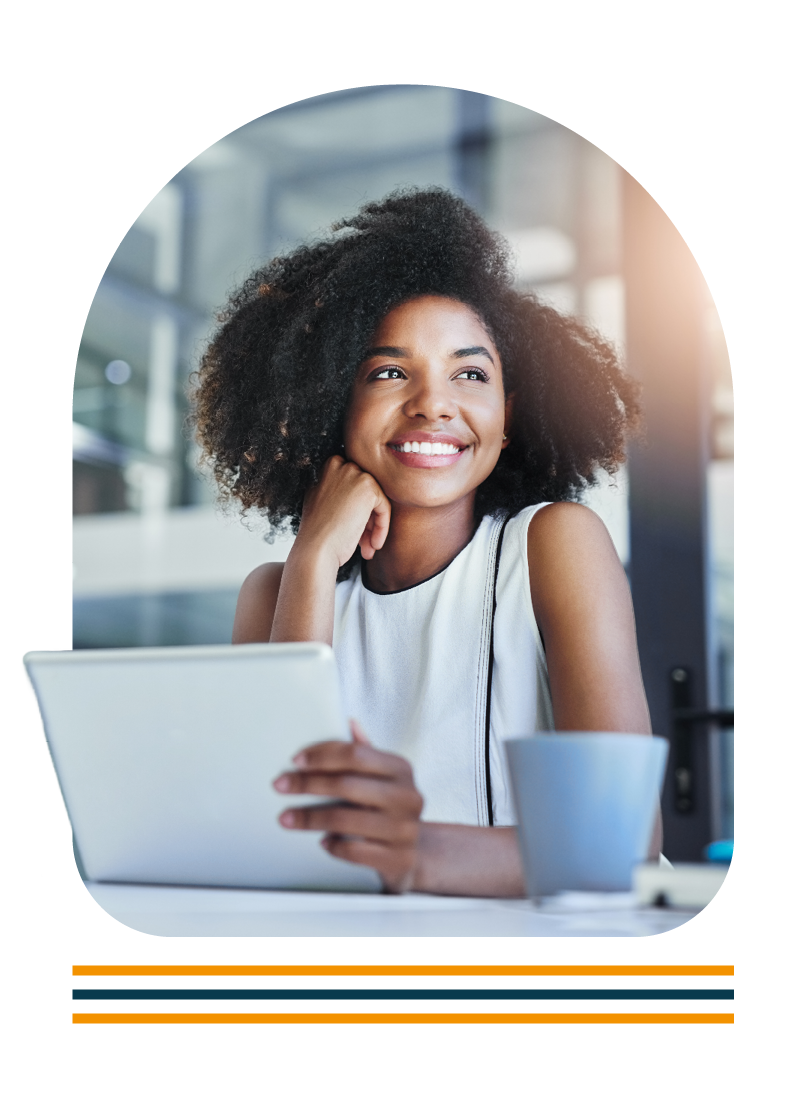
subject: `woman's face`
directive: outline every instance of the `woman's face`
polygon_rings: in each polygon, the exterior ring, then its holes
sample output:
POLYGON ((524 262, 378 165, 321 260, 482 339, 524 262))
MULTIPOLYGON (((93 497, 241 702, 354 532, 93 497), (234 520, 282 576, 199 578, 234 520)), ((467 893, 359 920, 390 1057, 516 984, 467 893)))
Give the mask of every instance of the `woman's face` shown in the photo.
POLYGON ((476 313, 465 304, 440 296, 422 296, 408 301, 389 312, 376 329, 365 358, 357 371, 345 426, 345 456, 373 476, 393 504, 430 507, 448 505, 471 496, 492 471, 504 446, 511 403, 505 399, 500 356, 476 313))

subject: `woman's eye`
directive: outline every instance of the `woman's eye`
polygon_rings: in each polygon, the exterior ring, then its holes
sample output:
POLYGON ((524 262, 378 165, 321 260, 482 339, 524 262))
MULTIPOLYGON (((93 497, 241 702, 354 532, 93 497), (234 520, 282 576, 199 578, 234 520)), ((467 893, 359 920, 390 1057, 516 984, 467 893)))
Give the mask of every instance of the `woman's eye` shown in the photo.
POLYGON ((383 369, 374 374, 373 374, 372 380, 385 379, 383 380, 404 378, 405 374, 399 368, 393 367, 394 368, 383 369))
POLYGON ((455 379, 459 379, 476 380, 484 382, 488 382, 488 377, 482 370, 465 370, 457 374, 455 379))

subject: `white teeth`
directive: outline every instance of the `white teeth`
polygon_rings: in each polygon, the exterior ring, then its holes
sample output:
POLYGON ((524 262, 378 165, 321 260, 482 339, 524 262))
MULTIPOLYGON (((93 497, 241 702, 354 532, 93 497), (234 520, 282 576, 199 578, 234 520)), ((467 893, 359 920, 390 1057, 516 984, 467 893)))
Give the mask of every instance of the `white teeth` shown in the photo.
POLYGON ((426 455, 443 456, 459 454, 460 449, 454 445, 446 443, 435 443, 411 441, 406 441, 402 443, 394 445, 396 449, 405 453, 417 453, 426 455))

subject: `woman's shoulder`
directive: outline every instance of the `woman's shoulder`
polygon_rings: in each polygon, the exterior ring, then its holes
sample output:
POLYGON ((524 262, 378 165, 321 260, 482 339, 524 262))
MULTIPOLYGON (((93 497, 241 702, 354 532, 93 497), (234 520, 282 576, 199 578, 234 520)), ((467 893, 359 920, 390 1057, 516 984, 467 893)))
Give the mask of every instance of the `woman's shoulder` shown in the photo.
POLYGON ((526 507, 506 520, 504 535, 506 543, 514 540, 523 551, 528 551, 532 545, 535 549, 541 543, 542 547, 550 546, 555 549, 568 548, 597 539, 609 538, 603 521, 589 508, 577 502, 567 501, 541 503, 526 507))
POLYGON ((284 566, 282 562, 264 563, 250 572, 243 582, 237 601, 233 632, 233 644, 269 641, 284 566))
POLYGON ((571 501, 559 501, 546 503, 523 510, 522 514, 529 514, 527 529, 528 541, 543 538, 563 539, 566 544, 593 537, 608 537, 608 532, 603 521, 595 512, 579 502, 571 501))
POLYGON ((504 567, 521 567, 525 572, 525 582, 541 584, 549 578, 559 579, 571 571, 577 576, 594 568, 619 563, 613 544, 603 521, 594 511, 576 502, 560 501, 542 503, 526 507, 505 521, 502 549, 504 567))
POLYGON ((597 598, 598 592, 605 593, 612 589, 627 590, 627 581, 613 542, 603 520, 591 509, 576 502, 555 502, 539 509, 529 522, 526 542, 531 591, 535 609, 541 609, 545 601, 570 603, 597 598))
POLYGON ((598 563, 619 562, 612 540, 602 519, 592 510, 577 502, 559 501, 536 508, 528 523, 526 541, 529 562, 532 568, 554 567, 557 571, 562 564, 581 567, 598 563))
POLYGON ((239 597, 252 593, 261 594, 274 588, 278 592, 283 572, 285 566, 284 562, 268 562, 260 565, 249 573, 243 582, 239 597))

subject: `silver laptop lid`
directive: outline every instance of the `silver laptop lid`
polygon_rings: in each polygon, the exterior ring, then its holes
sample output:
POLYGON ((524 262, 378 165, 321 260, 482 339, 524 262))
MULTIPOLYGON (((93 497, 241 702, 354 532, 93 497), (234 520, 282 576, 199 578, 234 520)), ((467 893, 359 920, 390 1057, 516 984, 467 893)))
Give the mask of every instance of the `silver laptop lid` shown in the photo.
POLYGON ((97 881, 294 889, 377 890, 381 884, 374 870, 337 860, 319 847, 320 833, 290 833, 276 822, 287 805, 314 802, 321 798, 280 796, 271 784, 299 749, 312 742, 349 737, 340 707, 335 661, 330 646, 314 643, 283 644, 31 653, 24 660, 39 702, 48 742, 87 877, 97 881))

